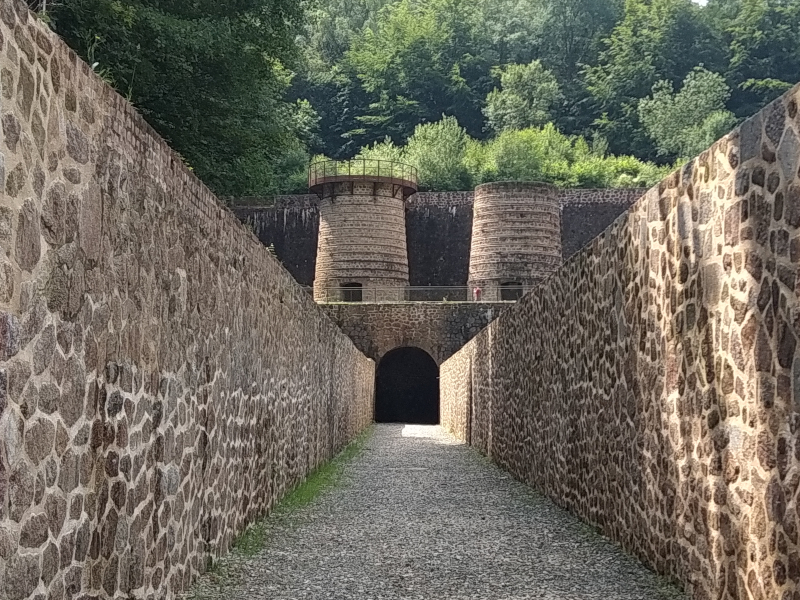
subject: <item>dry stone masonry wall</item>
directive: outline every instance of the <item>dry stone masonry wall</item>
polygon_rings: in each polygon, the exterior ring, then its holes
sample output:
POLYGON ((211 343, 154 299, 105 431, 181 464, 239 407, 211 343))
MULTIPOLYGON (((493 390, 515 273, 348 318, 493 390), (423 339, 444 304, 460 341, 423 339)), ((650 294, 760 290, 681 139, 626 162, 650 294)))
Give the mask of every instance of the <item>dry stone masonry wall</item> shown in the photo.
POLYGON ((256 240, 203 186, 121 97, 108 88, 20 3, 0 0, 0 186, 0 530, 0 598, 7 600, 93 598, 173 598, 207 567, 207 557, 227 551, 232 539, 312 469, 330 457, 371 421, 375 364, 360 353, 256 240))
POLYGON ((800 174, 800 85, 650 191, 600 237, 566 263, 561 270, 499 318, 442 367, 442 412, 445 425, 494 458, 499 464, 591 522, 659 570, 683 581, 697 600, 800 600, 800 356, 797 345, 800 334, 800 174))

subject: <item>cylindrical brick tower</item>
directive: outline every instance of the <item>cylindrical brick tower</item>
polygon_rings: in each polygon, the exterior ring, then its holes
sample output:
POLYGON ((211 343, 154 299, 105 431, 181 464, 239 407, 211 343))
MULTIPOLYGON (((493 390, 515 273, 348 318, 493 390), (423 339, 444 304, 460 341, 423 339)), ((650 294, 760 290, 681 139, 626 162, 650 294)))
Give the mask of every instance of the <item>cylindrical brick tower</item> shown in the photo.
POLYGON ((478 186, 475 193, 469 276, 470 293, 474 296, 476 287, 480 289, 480 299, 486 301, 515 300, 559 267, 562 261, 561 238, 561 212, 556 188, 547 184, 519 182, 497 182, 478 186))
POLYGON ((366 160, 353 160, 345 162, 329 161, 312 165, 309 176, 309 188, 319 196, 320 223, 314 287, 314 297, 317 302, 365 301, 404 301, 409 282, 404 203, 407 197, 417 191, 416 170, 408 166, 388 161, 366 160))

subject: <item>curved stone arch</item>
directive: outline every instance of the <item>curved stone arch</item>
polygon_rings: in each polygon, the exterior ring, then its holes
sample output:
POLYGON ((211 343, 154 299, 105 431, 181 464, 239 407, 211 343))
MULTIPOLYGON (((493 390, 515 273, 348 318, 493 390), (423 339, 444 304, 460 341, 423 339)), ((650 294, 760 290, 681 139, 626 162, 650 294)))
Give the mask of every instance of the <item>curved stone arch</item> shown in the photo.
POLYGON ((421 338, 419 339, 406 339, 394 345, 390 344, 378 349, 375 356, 371 356, 378 366, 382 359, 393 352, 405 348, 416 348, 423 351, 431 357, 438 367, 451 356, 453 352, 446 352, 441 346, 436 344, 434 340, 421 338))
POLYGON ((456 352, 511 304, 507 303, 454 302, 450 303, 421 302, 417 303, 368 303, 356 304, 338 303, 322 305, 328 315, 353 341, 359 350, 378 363, 389 352, 399 347, 414 346, 426 351, 439 366, 456 352))

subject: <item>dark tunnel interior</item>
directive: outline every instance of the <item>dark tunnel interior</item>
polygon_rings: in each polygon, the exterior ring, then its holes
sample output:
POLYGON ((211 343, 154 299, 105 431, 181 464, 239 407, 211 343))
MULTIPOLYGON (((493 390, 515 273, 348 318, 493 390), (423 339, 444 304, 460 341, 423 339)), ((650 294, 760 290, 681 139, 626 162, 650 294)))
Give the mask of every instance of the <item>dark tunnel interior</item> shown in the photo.
POLYGON ((426 351, 413 347, 402 347, 391 351, 382 358, 378 366, 376 378, 376 392, 375 421, 381 423, 439 424, 439 413, 439 369, 433 358, 426 351))

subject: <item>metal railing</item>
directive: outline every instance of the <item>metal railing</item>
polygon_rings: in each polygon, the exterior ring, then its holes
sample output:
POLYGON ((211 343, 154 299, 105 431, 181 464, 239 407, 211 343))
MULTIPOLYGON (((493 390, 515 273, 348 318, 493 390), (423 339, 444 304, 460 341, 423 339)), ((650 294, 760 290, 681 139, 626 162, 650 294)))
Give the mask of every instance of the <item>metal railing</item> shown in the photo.
POLYGON ((315 301, 322 303, 386 303, 415 302, 515 302, 522 296, 524 291, 521 287, 512 289, 505 287, 482 288, 479 293, 473 288, 465 286, 410 286, 403 288, 383 288, 329 287, 314 290, 315 301))
POLYGON ((309 188, 311 189, 332 181, 377 179, 384 180, 416 189, 418 185, 418 173, 415 167, 398 162, 374 159, 354 159, 346 161, 323 161, 311 164, 309 168, 308 177, 309 188))

